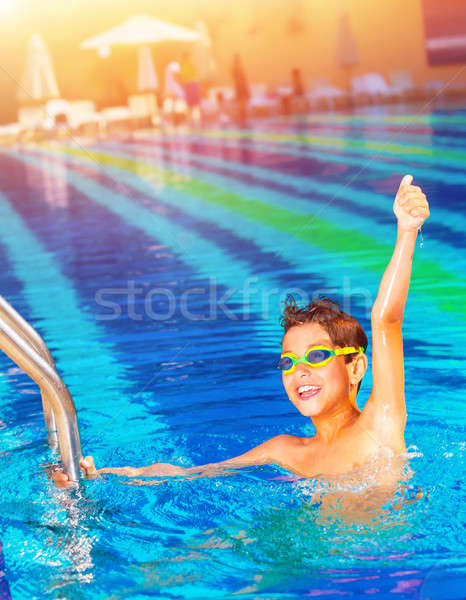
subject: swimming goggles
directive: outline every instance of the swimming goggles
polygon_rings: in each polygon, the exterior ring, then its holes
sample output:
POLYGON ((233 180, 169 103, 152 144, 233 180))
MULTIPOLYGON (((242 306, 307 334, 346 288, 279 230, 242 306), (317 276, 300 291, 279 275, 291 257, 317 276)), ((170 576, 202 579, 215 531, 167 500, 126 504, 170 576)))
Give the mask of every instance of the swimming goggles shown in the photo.
POLYGON ((282 354, 278 363, 277 368, 281 370, 284 374, 291 374, 295 369, 297 364, 302 363, 312 367, 320 367, 329 363, 333 357, 357 353, 364 353, 364 347, 348 347, 332 349, 325 346, 313 346, 307 350, 306 354, 299 359, 294 353, 288 352, 282 354))

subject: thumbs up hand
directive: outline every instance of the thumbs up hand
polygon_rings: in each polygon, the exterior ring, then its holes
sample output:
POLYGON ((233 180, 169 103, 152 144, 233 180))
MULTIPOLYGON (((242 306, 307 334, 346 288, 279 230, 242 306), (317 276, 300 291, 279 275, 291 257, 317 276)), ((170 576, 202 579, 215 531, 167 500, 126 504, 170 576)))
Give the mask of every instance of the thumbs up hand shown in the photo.
POLYGON ((430 215, 428 203, 425 195, 422 191, 420 187, 411 185, 413 178, 411 175, 405 175, 402 180, 395 198, 393 209, 398 221, 398 227, 404 230, 411 231, 417 231, 428 217, 430 215))

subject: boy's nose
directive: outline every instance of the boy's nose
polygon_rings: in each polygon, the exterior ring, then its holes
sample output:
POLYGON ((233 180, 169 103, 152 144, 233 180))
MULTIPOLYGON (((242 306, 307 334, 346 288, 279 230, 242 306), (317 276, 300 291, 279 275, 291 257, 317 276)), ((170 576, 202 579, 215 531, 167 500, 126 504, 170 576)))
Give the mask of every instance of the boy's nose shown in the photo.
POLYGON ((298 377, 302 377, 306 376, 310 373, 311 369, 312 368, 303 363, 297 363, 295 371, 298 377))

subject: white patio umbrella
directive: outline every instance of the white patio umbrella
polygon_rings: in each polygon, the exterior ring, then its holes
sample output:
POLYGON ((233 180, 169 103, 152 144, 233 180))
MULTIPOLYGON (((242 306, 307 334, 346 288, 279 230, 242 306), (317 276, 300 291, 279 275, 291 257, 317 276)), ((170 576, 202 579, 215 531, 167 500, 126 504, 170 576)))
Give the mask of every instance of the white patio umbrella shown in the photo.
POLYGON ((25 68, 21 80, 18 92, 17 97, 20 102, 35 100, 46 100, 59 97, 59 91, 53 69, 52 61, 42 38, 39 34, 33 34, 29 40, 26 57, 25 68))
POLYGON ((152 86, 151 89, 158 85, 148 45, 157 43, 170 42, 195 42, 201 39, 200 34, 196 31, 145 15, 138 15, 130 18, 121 24, 102 33, 83 41, 79 46, 84 49, 98 49, 100 54, 105 54, 112 45, 136 45, 148 48, 145 50, 141 50, 139 54, 138 87, 142 85, 144 89, 148 89, 147 85, 152 86))

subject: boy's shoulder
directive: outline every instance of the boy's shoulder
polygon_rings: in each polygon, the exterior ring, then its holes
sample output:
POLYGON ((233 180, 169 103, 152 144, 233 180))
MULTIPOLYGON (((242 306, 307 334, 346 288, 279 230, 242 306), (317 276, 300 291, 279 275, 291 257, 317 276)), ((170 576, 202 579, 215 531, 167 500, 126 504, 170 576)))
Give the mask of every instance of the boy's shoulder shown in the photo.
POLYGON ((281 463, 285 460, 302 455, 302 453, 304 448, 309 445, 313 438, 305 438, 286 434, 282 434, 268 440, 267 444, 269 447, 270 456, 278 462, 281 463))
POLYGON ((280 446, 301 447, 307 445, 314 438, 307 438, 285 434, 280 434, 275 437, 270 439, 269 441, 274 443, 274 445, 280 446))
POLYGON ((316 446, 314 438, 310 438, 295 436, 287 434, 282 434, 268 440, 268 454, 270 461, 287 469, 301 476, 307 476, 309 471, 309 465, 315 462, 314 458, 316 451, 316 446))

